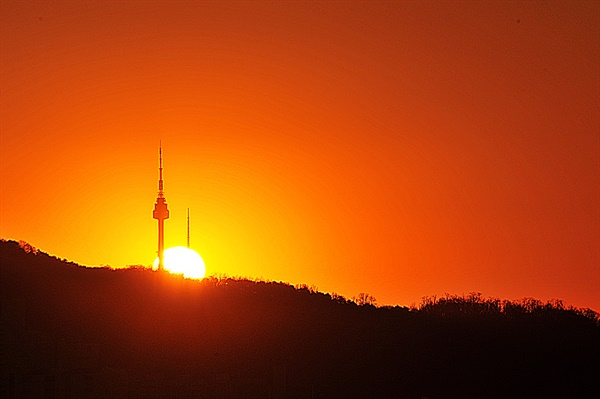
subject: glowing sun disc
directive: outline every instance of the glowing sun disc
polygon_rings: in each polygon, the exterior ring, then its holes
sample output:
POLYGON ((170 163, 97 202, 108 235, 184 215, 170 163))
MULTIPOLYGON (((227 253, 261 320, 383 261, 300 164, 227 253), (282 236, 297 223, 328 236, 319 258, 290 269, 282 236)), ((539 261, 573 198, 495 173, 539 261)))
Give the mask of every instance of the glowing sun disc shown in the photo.
MULTIPOLYGON (((173 274, 183 274, 184 277, 189 278, 202 279, 205 275, 206 271, 205 264, 201 256, 195 251, 189 248, 181 246, 168 248, 164 252, 164 266, 165 270, 173 274)), ((153 263, 153 268, 154 270, 158 269, 158 256, 153 263)))

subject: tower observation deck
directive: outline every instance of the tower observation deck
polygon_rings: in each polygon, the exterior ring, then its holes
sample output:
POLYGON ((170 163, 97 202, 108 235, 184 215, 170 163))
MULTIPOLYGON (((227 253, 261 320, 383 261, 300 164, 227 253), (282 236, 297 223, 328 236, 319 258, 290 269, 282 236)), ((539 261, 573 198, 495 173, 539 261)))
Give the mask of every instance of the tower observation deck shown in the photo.
POLYGON ((164 220, 169 218, 169 212, 164 194, 164 186, 162 173, 163 169, 162 164, 162 145, 159 148, 159 172, 158 193, 153 212, 153 218, 158 220, 158 257, 159 261, 158 266, 158 270, 160 271, 164 270, 164 220))

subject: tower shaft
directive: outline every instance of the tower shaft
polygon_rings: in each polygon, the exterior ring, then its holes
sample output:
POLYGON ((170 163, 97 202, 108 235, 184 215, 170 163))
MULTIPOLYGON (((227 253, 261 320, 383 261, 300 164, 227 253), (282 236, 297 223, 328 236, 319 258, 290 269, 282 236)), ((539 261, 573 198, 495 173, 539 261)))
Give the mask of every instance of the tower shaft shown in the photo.
POLYGON ((164 270, 164 219, 159 219, 158 222, 158 257, 159 259, 158 268, 160 271, 164 270))

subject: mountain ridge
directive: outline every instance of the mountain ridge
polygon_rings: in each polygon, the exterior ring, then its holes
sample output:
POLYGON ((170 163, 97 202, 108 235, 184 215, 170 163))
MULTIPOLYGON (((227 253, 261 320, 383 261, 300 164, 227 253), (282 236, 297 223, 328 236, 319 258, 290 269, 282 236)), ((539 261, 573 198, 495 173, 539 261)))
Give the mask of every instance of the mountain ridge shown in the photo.
POLYGON ((593 397, 600 393, 600 355, 598 314, 588 309, 567 308, 559 301, 545 303, 532 299, 515 302, 484 298, 479 294, 425 298, 419 308, 361 306, 338 295, 324 294, 305 286, 295 287, 285 283, 226 278, 208 278, 200 281, 139 269, 82 268, 37 250, 24 242, 4 241, 0 242, 3 356, 2 375, 2 397, 326 397, 540 397, 593 397))

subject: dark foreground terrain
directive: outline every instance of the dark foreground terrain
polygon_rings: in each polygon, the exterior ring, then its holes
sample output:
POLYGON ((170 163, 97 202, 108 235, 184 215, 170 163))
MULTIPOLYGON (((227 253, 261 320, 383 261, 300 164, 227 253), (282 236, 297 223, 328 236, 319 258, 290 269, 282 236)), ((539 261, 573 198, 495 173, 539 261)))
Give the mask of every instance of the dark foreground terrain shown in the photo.
POLYGON ((463 297, 428 298, 417 308, 360 306, 343 298, 285 284, 223 278, 194 281, 140 269, 119 270, 83 268, 36 251, 29 245, 0 241, 1 277, 1 398, 208 398, 441 398, 445 397, 502 398, 600 397, 600 330, 597 314, 588 310, 565 308, 560 302, 544 303, 531 299, 513 302, 482 298, 478 293, 463 297))

